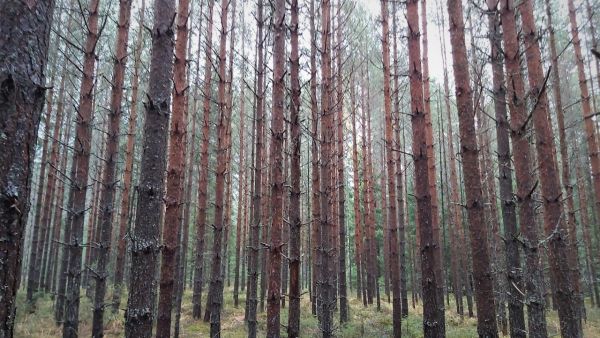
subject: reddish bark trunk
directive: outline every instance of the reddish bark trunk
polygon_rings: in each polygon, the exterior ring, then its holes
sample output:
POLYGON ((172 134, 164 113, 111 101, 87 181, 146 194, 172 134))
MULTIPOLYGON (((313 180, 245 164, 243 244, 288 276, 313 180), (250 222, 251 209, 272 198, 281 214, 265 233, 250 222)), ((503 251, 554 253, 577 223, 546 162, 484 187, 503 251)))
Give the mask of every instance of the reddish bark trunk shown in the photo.
POLYGON ((102 181, 102 190, 100 200, 100 219, 98 225, 100 229, 100 235, 97 240, 98 246, 98 259, 97 268, 93 276, 95 280, 95 287, 93 311, 92 337, 104 337, 104 314, 107 278, 108 278, 108 266, 110 257, 114 204, 114 198, 117 181, 116 176, 116 166, 118 159, 118 150, 120 133, 121 107, 122 102, 125 70, 127 59, 127 47, 129 36, 129 22, 131 14, 131 0, 119 0, 119 13, 117 37, 115 44, 115 57, 113 69, 111 99, 109 117, 109 126, 106 143, 106 161, 102 181))
POLYGON ((445 334, 444 315, 443 311, 438 311, 444 307, 442 296, 437 295, 441 287, 437 284, 442 280, 436 274, 440 269, 435 246, 437 242, 434 227, 432 211, 432 200, 429 174, 427 118, 424 106, 424 95, 421 68, 421 56, 418 5, 418 0, 412 0, 407 3, 408 34, 411 106, 411 115, 413 135, 413 144, 412 148, 415 173, 415 194, 417 202, 417 221, 420 241, 423 301, 423 320, 425 337, 443 336, 445 334))
POLYGON ((488 239, 488 232, 484 222, 484 215, 482 195, 482 184, 481 175, 478 163, 478 152, 475 129, 475 118, 473 108, 473 100, 469 74, 464 32, 464 23, 461 0, 450 0, 448 4, 448 12, 450 20, 450 30, 453 61, 453 67, 455 78, 456 93, 459 116, 459 128, 461 139, 461 151, 466 193, 466 208, 468 216, 473 262, 473 272, 476 300, 478 312, 478 335, 488 337, 498 337, 494 304, 493 283, 493 276, 491 275, 488 239))
POLYGON ((389 233, 390 274, 392 293, 392 304, 393 336, 398 338, 401 337, 401 304, 400 281, 400 266, 398 258, 398 236, 396 196, 396 185, 395 179, 396 167, 394 159, 394 132, 393 127, 391 93, 390 57, 388 13, 388 5, 386 0, 381 0, 382 27, 383 71, 384 72, 383 85, 385 120, 385 144, 387 183, 387 190, 389 195, 389 199, 387 217, 387 225, 389 233))
POLYGON ((212 61, 213 54, 212 45, 214 0, 209 0, 208 7, 205 48, 204 82, 203 93, 203 114, 202 137, 200 160, 198 191, 197 197, 198 201, 196 223, 196 238, 192 303, 193 305, 193 318, 197 319, 201 317, 202 309, 202 297, 204 257, 204 238, 206 226, 207 200, 208 179, 209 171, 208 163, 209 161, 209 147, 211 128, 211 104, 212 92, 211 87, 213 66, 212 61))
POLYGON ((72 204, 70 208, 72 213, 71 237, 66 239, 69 244, 68 253, 69 257, 68 272, 68 279, 65 314, 65 319, 63 329, 63 338, 76 337, 78 333, 79 317, 81 261, 82 255, 83 229, 86 212, 86 196, 88 181, 89 162, 91 145, 91 122, 93 117, 94 83, 94 73, 96 58, 95 49, 98 39, 99 0, 90 0, 88 5, 87 34, 84 50, 84 56, 83 77, 80 89, 80 98, 77 116, 76 138, 73 162, 76 169, 71 188, 73 195, 72 204))
POLYGON ((187 119, 187 88, 188 84, 186 54, 187 54, 189 1, 185 0, 178 1, 176 31, 175 53, 173 75, 173 97, 169 139, 168 162, 166 182, 167 187, 165 199, 165 211, 162 238, 161 263, 156 337, 165 337, 170 335, 172 307, 172 301, 175 282, 176 264, 176 254, 178 249, 182 210, 181 209, 182 192, 184 183, 185 147, 185 142, 187 119))
POLYGON ((256 140, 255 156, 253 165, 254 177, 254 181, 252 201, 252 219, 249 230, 248 241, 248 282, 246 300, 247 298, 247 314, 246 319, 248 323, 248 334, 249 338, 255 338, 257 335, 257 298, 258 276, 259 252, 259 238, 262 213, 261 206, 262 192, 263 150, 264 100, 263 96, 264 86, 263 31, 263 4, 262 0, 258 0, 257 9, 257 81, 255 93, 256 106, 255 113, 255 118, 256 128, 255 132, 256 140))
POLYGON ((117 240, 117 244, 112 311, 115 313, 119 308, 121 300, 121 295, 124 272, 124 268, 126 257, 126 247, 127 243, 125 237, 127 233, 127 227, 130 216, 129 212, 131 203, 131 188, 133 177, 133 167, 135 140, 135 132, 137 128, 137 110, 140 72, 143 37, 143 30, 145 11, 145 0, 142 0, 139 14, 138 29, 134 54, 134 62, 131 97, 131 105, 129 113, 127 139, 125 153, 125 162, 123 178, 123 187, 119 218, 119 232, 117 240))
MULTIPOLYGON (((551 278, 556 286, 556 296, 562 335, 572 337, 578 337, 582 336, 579 284, 579 274, 577 266, 569 267, 569 242, 568 231, 563 216, 562 197, 557 160, 555 154, 552 127, 550 123, 547 94, 545 90, 546 79, 542 67, 542 61, 533 11, 533 3, 529 0, 525 0, 519 7, 519 11, 522 17, 522 29, 525 37, 524 41, 530 91, 530 97, 535 98, 532 116, 536 139, 535 144, 539 160, 539 169, 544 211, 544 227, 546 235, 550 237, 549 241, 551 278)), ((569 0, 570 17, 574 24, 574 10, 572 0, 569 0)), ((589 97, 586 102, 584 94, 583 106, 589 105, 589 97)), ((574 47, 578 38, 575 32, 574 36, 574 47)), ((597 183, 600 198, 600 179, 597 183)), ((595 171, 599 176, 600 171, 595 171)), ((585 81, 579 83, 585 85, 585 81)), ((600 166, 595 169, 600 170, 600 166)))
POLYGON ((290 223, 289 246, 289 315, 287 332, 289 338, 295 338, 300 336, 300 313, 301 287, 300 283, 301 233, 301 187, 300 183, 301 177, 301 124, 300 119, 301 91, 299 74, 300 68, 299 41, 299 13, 298 0, 291 0, 291 12, 290 39, 291 49, 290 60, 291 101, 290 113, 291 129, 291 143, 292 149, 290 165, 290 171, 291 181, 289 217, 290 223))

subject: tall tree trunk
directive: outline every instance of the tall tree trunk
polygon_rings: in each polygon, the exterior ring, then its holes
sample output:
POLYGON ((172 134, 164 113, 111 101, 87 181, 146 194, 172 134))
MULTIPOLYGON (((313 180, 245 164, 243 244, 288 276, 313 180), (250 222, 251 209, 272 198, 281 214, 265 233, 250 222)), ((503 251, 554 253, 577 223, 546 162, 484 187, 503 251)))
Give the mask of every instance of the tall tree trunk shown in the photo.
POLYGON ((525 96, 525 85, 521 74, 518 42, 514 8, 511 0, 503 2, 502 16, 505 57, 508 87, 508 104, 511 115, 511 124, 510 128, 514 154, 515 171, 517 184, 517 200, 519 204, 519 214, 521 231, 526 242, 524 247, 525 261, 525 278, 526 302, 528 310, 528 326, 529 332, 535 332, 542 337, 547 335, 545 316, 541 269, 539 261, 537 226, 535 222, 534 202, 532 196, 535 188, 532 165, 533 159, 527 133, 527 118, 525 96))
POLYGON ((321 286, 318 295, 320 302, 320 324, 323 337, 332 337, 334 333, 333 315, 335 286, 335 270, 333 262, 335 255, 333 251, 333 233, 335 226, 332 217, 333 213, 334 187, 332 183, 333 153, 335 136, 334 111, 331 102, 332 87, 331 82, 332 75, 331 66, 331 48, 330 41, 331 7, 330 0, 324 0, 321 5, 321 78, 321 123, 320 176, 321 180, 320 199, 321 216, 319 225, 321 234, 320 244, 321 256, 321 266, 320 279, 317 283, 321 286))
POLYGON ((586 76, 583 63, 584 59, 582 52, 581 42, 579 36, 579 27, 577 22, 576 9, 573 0, 568 1, 570 25, 572 42, 575 53, 575 60, 577 68, 577 72, 579 83, 581 103, 581 110, 583 118, 587 144, 588 155, 590 159, 596 207, 594 208, 596 217, 600 216, 598 211, 600 207, 600 150, 598 144, 597 128, 592 115, 592 110, 586 76))
POLYGON ((421 0, 421 23, 422 29, 421 33, 422 51, 422 77, 424 108, 425 127, 427 148, 427 157, 429 181, 428 181, 431 199, 432 227, 434 237, 430 240, 433 246, 434 256, 437 263, 434 265, 436 281, 439 308, 436 310, 440 312, 438 316, 442 319, 441 326, 445 326, 444 305, 444 281, 440 227, 438 207, 438 195, 436 181, 436 165, 433 136, 433 129, 432 120, 429 70, 428 47, 427 18, 427 0, 421 0))
POLYGON ((319 154, 320 138, 318 134, 319 119, 317 93, 317 35, 315 19, 317 13, 315 7, 315 0, 311 0, 310 5, 310 30, 311 40, 310 71, 311 75, 310 80, 311 123, 311 171, 312 175, 311 180, 311 224, 312 228, 311 237, 312 247, 310 248, 312 255, 311 267, 312 273, 312 286, 311 284, 312 296, 311 309, 313 315, 317 315, 319 298, 318 296, 317 283, 320 279, 319 274, 320 274, 321 254, 319 238, 320 238, 320 210, 319 197, 320 183, 319 160, 319 154))
POLYGON ((356 95, 355 90, 356 85, 354 77, 352 77, 350 88, 351 102, 352 134, 352 152, 353 184, 353 200, 354 222, 355 259, 356 269, 356 288, 358 300, 361 300, 364 280, 362 278, 364 266, 362 263, 363 257, 363 248, 362 244, 363 240, 363 236, 362 229, 363 225, 360 206, 360 193, 358 153, 357 144, 358 144, 357 137, 358 136, 356 128, 356 108, 355 99, 356 95))
POLYGON ((427 120, 424 108, 424 97, 421 67, 421 55, 418 6, 418 0, 410 0, 407 4, 407 15, 409 31, 408 35, 410 80, 411 107, 413 138, 413 145, 412 149, 415 172, 415 194, 417 201, 417 208, 418 230, 420 237, 421 265, 422 275, 423 303, 423 321, 425 338, 445 335, 444 314, 441 310, 444 306, 442 296, 438 297, 439 283, 442 278, 435 275, 442 269, 436 265, 441 264, 436 253, 437 240, 435 239, 436 233, 433 222, 432 199, 429 178, 429 168, 427 140, 427 120))
POLYGON ((336 55, 337 69, 337 85, 336 89, 337 99, 336 105, 337 111, 337 184, 338 220, 338 238, 339 242, 338 263, 338 283, 340 322, 344 323, 348 321, 347 278, 346 280, 346 237, 345 190, 345 177, 344 173, 345 169, 344 136, 344 132, 343 128, 344 122, 343 110, 344 106, 344 87, 343 60, 344 54, 342 37, 343 33, 342 1, 338 1, 337 6, 337 20, 336 33, 337 51, 336 55))
POLYGON ((136 214, 135 226, 131 234, 131 271, 128 304, 125 320, 125 337, 150 337, 152 333, 152 324, 155 317, 154 311, 156 296, 156 275, 158 264, 160 229, 164 199, 164 174, 166 170, 167 142, 172 88, 174 36, 173 18, 175 17, 175 2, 166 0, 154 0, 154 27, 152 31, 152 44, 148 94, 146 105, 143 148, 136 214))
POLYGON ((0 191, 0 237, 5 238, 0 245, 0 317, 0 335, 8 337, 12 336, 16 311, 15 302, 16 294, 19 287, 23 240, 29 208, 30 180, 33 169, 36 139, 45 95, 45 70, 48 57, 49 38, 54 6, 54 0, 34 3, 18 2, 4 2, 0 7, 0 84, 2 89, 0 93, 0 130, 3 136, 0 142, 0 191))
POLYGON ((509 136, 510 127, 508 121, 506 103, 506 88, 504 76, 504 70, 502 48, 502 34, 500 30, 500 18, 497 5, 494 1, 488 0, 487 5, 490 12, 488 17, 489 31, 489 37, 491 46, 492 76, 494 95, 494 104, 496 124, 497 152, 499 176, 498 177, 502 216, 504 227, 504 232, 506 255, 506 274, 510 330, 511 337, 525 337, 526 333, 522 299, 519 290, 523 288, 521 271, 516 212, 516 207, 513 196, 513 186, 510 143, 509 136))
POLYGON ((41 257, 40 253, 43 244, 41 219, 42 211, 44 205, 43 201, 45 196, 44 191, 48 151, 48 143, 51 136, 50 132, 51 126, 52 101, 50 94, 46 104, 46 112, 44 116, 44 137, 42 143, 42 153, 38 179, 37 181, 38 185, 36 200, 36 204, 32 230, 32 238, 30 247, 29 264, 28 269, 26 299, 33 308, 34 293, 38 291, 40 286, 39 283, 41 257))
MULTIPOLYGON (((558 60, 558 56, 556 48, 556 41, 554 27, 552 21, 552 11, 550 2, 546 0, 545 5, 546 14, 548 22, 550 53, 552 69, 552 83, 553 95, 558 125, 559 149, 562 162, 562 184, 565 194, 568 232, 570 238, 568 252, 569 265, 572 268, 571 275, 573 286, 579 289, 580 278, 578 256, 576 220, 573 192, 573 186, 571 183, 571 176, 567 146, 562 98, 560 86, 560 80, 558 60)), ((584 300, 582 292, 578 292, 580 297, 579 301, 581 308, 579 309, 584 311, 584 300)), ((592 27, 592 34, 594 32, 592 27)))
POLYGON ((227 99, 226 95, 227 79, 226 69, 227 61, 226 49, 228 25, 228 0, 222 0, 221 5, 221 19, 219 52, 218 75, 219 75, 218 92, 219 120, 217 126, 218 143, 217 144, 217 166, 215 176, 215 208, 214 217, 211 274, 206 313, 210 313, 210 333, 211 337, 220 337, 221 326, 220 317, 222 302, 223 277, 221 272, 224 219, 224 207, 226 197, 225 190, 226 178, 228 162, 227 160, 228 144, 227 135, 230 122, 230 115, 227 108, 227 99))
POLYGON ((473 109, 473 100, 469 77, 468 62, 464 32, 464 23, 461 0, 449 0, 448 5, 448 12, 450 20, 450 30, 454 72, 459 120, 459 128, 461 140, 461 146, 462 162, 467 200, 466 207, 468 216, 473 262, 473 272, 475 283, 475 293, 478 312, 478 335, 488 337, 498 337, 494 304, 493 283, 493 276, 491 275, 488 239, 488 232, 484 222, 484 215, 482 195, 482 184, 481 175, 478 163, 478 152, 475 129, 475 117, 473 109))
POLYGON ((254 174, 254 183, 252 201, 252 219, 249 230, 248 241, 248 283, 246 296, 247 306, 248 337, 253 338, 257 337, 257 298, 259 255, 259 239, 262 213, 261 206, 262 193, 263 149, 264 109, 264 99, 263 94, 264 88, 263 29, 263 4, 262 0, 258 0, 257 9, 257 71, 257 83, 254 95, 256 100, 255 119, 256 126, 255 133, 256 139, 255 154, 253 166, 254 174))
POLYGON ((143 37, 143 30, 145 14, 145 0, 142 0, 141 6, 139 11, 138 28, 134 53, 134 62, 131 97, 131 104, 129 114, 127 139, 125 153, 125 161, 123 179, 123 188, 119 219, 119 234, 117 240, 116 261, 115 266, 114 285, 112 310, 114 314, 119 308, 121 300, 121 294, 123 281, 125 261, 127 256, 126 250, 127 242, 125 238, 127 231, 127 226, 130 215, 129 211, 131 204, 131 187, 133 179, 133 169, 135 138, 135 132, 137 128, 137 109, 141 60, 143 37))
POLYGON ((401 337, 401 304, 400 281, 400 267, 398 257, 398 236, 396 196, 396 188, 395 175, 396 167, 394 159, 394 136, 392 111, 391 92, 390 57, 388 11, 388 4, 386 0, 381 0, 382 30, 383 70, 384 74, 383 83, 384 107, 385 117, 385 150, 387 182, 387 189, 389 196, 387 219, 387 225, 389 233, 390 267, 392 295, 392 304, 393 336, 398 338, 401 337))
MULTIPOLYGON (((533 3, 529 0, 525 0, 519 7, 519 11, 522 17, 522 28, 525 37, 524 41, 530 91, 530 97, 534 98, 532 116, 536 139, 535 143, 537 152, 544 211, 544 227, 546 234, 549 238, 551 278, 556 286, 559 317, 561 325, 561 332, 564 336, 575 337, 582 336, 579 284, 579 271, 576 263, 570 269, 569 264, 569 245, 570 241, 566 224, 562 216, 562 197, 557 160, 555 154, 552 128, 550 121, 547 94, 545 90, 546 80, 542 66, 541 54, 533 11, 533 3)), ((572 0, 570 0, 570 14, 572 21, 574 16, 572 0)), ((589 101, 584 98, 583 105, 589 107, 589 101)), ((578 37, 574 34, 574 44, 578 37)), ((600 179, 597 186, 600 188, 600 179)))
MULTIPOLYGON (((245 127, 245 104, 246 100, 245 95, 245 84, 242 82, 240 94, 240 104, 239 139, 239 148, 238 200, 236 233, 235 264, 234 289, 233 295, 235 308, 239 306, 240 272, 240 266, 242 246, 245 245, 242 234, 244 227, 243 207, 245 209, 247 181, 247 175, 245 157, 245 147, 246 147, 244 139, 245 127)), ((245 80, 246 70, 246 63, 244 62, 242 66, 241 78, 245 80)), ((245 36, 245 25, 243 19, 244 12, 242 10, 242 36, 245 36)), ((245 58, 245 43, 242 46, 242 58, 245 58)))
POLYGON ((185 147, 185 142, 187 119, 187 90, 188 86, 186 57, 187 53, 188 31, 189 1, 185 0, 179 0, 177 12, 175 54, 173 72, 173 97, 169 139, 168 162, 166 182, 165 211, 162 238, 158 308, 156 337, 165 337, 170 335, 172 307, 172 301, 175 282, 176 264, 176 256, 178 248, 178 237, 180 233, 182 209, 182 192, 184 183, 185 147))
POLYGON ((109 120, 109 126, 106 143, 106 162, 102 180, 102 190, 100 200, 100 220, 98 225, 100 229, 100 236, 97 241, 98 245, 98 260, 97 269, 94 273, 95 285, 93 312, 92 337, 104 337, 104 314, 107 278, 108 278, 108 266, 110 257, 114 204, 114 198, 116 186, 116 167, 118 159, 118 150, 120 133, 121 107, 123 92, 125 70, 127 59, 127 46, 129 38, 129 26, 132 0, 119 0, 119 13, 117 37, 115 44, 115 57, 113 70, 109 120))
POLYGON ((193 305, 193 318, 197 319, 201 317, 204 257, 204 240, 206 225, 207 201, 208 178, 209 172, 209 153, 211 126, 211 106, 212 92, 211 87, 213 66, 212 61, 213 52, 212 47, 213 21, 214 0, 208 0, 208 8, 205 47, 204 83, 203 92, 203 109, 202 144, 201 148, 198 190, 198 201, 196 223, 196 238, 192 303, 193 305))
POLYGON ((291 0, 291 7, 290 39, 291 49, 290 59, 291 101, 290 113, 291 129, 291 143, 292 149, 290 165, 290 171, 291 181, 289 218, 290 222, 289 247, 289 302, 288 325, 287 333, 289 338, 295 338, 300 336, 300 302, 301 298, 300 271, 301 245, 301 187, 300 183, 301 177, 301 123, 300 119, 301 91, 299 74, 300 68, 299 41, 299 13, 298 0, 291 0))
POLYGON ((273 84, 272 101, 273 107, 271 127, 270 169, 271 193, 271 200, 270 207, 272 211, 272 218, 270 230, 270 243, 268 249, 268 284, 267 307, 267 337, 280 337, 281 277, 281 259, 283 244, 282 238, 284 189, 285 177, 283 169, 284 161, 283 155, 285 131, 284 121, 285 97, 285 13, 285 0, 278 0, 274 3, 273 32, 274 36, 273 53, 273 84))
POLYGON ((84 50, 83 78, 81 84, 79 106, 77 110, 77 120, 75 148, 73 158, 76 170, 71 189, 73 193, 72 205, 69 206, 72 213, 71 234, 70 238, 66 238, 69 244, 68 252, 69 256, 67 293, 66 297, 65 318, 63 329, 63 338, 78 336, 81 275, 81 264, 83 243, 83 229, 86 211, 86 196, 88 181, 89 162, 91 145, 91 123, 93 116, 94 84, 94 73, 96 58, 96 47, 99 37, 98 33, 99 5, 99 0, 90 0, 88 6, 87 35, 84 50))

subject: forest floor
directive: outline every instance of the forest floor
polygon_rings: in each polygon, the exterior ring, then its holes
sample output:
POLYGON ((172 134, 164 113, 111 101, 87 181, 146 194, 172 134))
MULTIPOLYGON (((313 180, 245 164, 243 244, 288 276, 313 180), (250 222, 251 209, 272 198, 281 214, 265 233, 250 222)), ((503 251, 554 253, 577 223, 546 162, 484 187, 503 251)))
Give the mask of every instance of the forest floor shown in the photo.
MULTIPOLYGON (((341 327, 336 323, 339 337, 391 337, 392 325, 391 305, 382 299, 381 311, 377 311, 374 305, 364 309, 361 302, 351 295, 350 300, 350 322, 341 327)), ((52 307, 53 302, 49 296, 39 296, 35 313, 30 313, 24 299, 24 291, 18 295, 18 305, 15 337, 61 337, 61 326, 55 326, 52 307)), ((244 295, 240 294, 240 305, 237 309, 233 305, 233 293, 231 288, 225 288, 225 305, 222 315, 222 338, 242 338, 247 336, 244 321, 244 295)), ((209 337, 209 324, 192 318, 191 290, 187 290, 184 296, 181 319, 181 337, 209 337)), ((476 318, 461 317, 455 313, 452 303, 446 310, 446 329, 447 337, 476 337, 476 318)), ((308 295, 302 298, 301 311, 301 337, 319 337, 318 321, 311 313, 308 295)), ((408 318, 402 320, 403 337, 422 337, 422 309, 418 304, 415 309, 410 309, 408 318)), ((80 337, 91 337, 92 307, 89 298, 82 295, 80 310, 80 337)), ((124 328, 123 311, 114 314, 107 308, 105 337, 122 337, 124 328)), ((588 307, 587 321, 584 325, 584 337, 600 337, 600 309, 588 307)), ((556 311, 550 311, 548 315, 548 332, 550 336, 558 336, 559 324, 556 311)), ((259 336, 264 336, 266 313, 261 312, 258 319, 259 336)), ((282 309, 281 320, 282 324, 287 324, 287 307, 282 309)), ((285 327, 282 326, 282 336, 285 336, 285 327)), ((124 297, 121 307, 125 307, 126 301, 124 297)))

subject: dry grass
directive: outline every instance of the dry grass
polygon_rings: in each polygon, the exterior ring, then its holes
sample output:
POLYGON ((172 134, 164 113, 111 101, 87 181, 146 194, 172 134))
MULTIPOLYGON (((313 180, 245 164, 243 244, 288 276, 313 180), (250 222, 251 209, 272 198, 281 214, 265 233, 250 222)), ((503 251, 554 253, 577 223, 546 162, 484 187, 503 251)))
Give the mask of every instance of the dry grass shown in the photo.
MULTIPOLYGON (((351 296, 350 301, 350 322, 340 327, 336 321, 338 336, 343 337, 391 337, 392 328, 391 305, 383 301, 381 311, 377 311, 374 305, 365 309, 361 302, 351 296)), ((16 337, 33 337, 37 338, 52 337, 58 337, 62 335, 61 327, 55 325, 53 316, 52 301, 49 296, 39 297, 35 313, 30 313, 24 301, 24 295, 19 293, 18 302, 19 306, 17 314, 16 337)), ((237 309, 233 305, 232 289, 227 289, 225 293, 225 307, 222 314, 222 338, 242 338, 247 336, 244 321, 244 296, 240 296, 240 305, 237 309)), ((181 320, 181 337, 209 337, 209 324, 202 321, 192 320, 191 291, 187 290, 184 297, 181 320)), ((476 330, 476 319, 457 315, 451 303, 446 312, 446 332, 448 337, 477 337, 476 330)), ((318 320, 311 315, 310 303, 307 295, 302 299, 301 310, 301 329, 302 337, 319 337, 318 320)), ((418 305, 415 309, 410 308, 410 316, 402 321, 403 337, 422 337, 422 308, 418 305)), ((124 328, 123 319, 123 310, 115 314, 107 309, 105 337, 122 337, 124 328)), ((600 309, 589 306, 587 315, 588 319, 584 326, 585 337, 600 337, 600 309)), ((81 337, 91 336, 91 307, 89 299, 83 295, 80 310, 80 321, 81 337)), ((559 327, 556 311, 551 311, 548 315, 548 329, 550 336, 557 336, 559 327)), ((266 313, 259 313, 259 336, 264 336, 266 313)), ((282 323, 287 324, 287 308, 282 311, 282 323)), ((285 335, 285 327, 282 327, 282 335, 285 335)))

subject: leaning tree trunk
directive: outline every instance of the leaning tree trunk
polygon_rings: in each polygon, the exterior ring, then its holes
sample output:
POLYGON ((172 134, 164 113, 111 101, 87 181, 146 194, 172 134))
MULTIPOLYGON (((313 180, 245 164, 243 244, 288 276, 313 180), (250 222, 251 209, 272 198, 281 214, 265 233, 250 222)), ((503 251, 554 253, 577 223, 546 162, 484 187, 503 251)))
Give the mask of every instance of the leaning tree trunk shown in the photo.
POLYGON ((115 44, 115 57, 113 71, 108 133, 106 145, 106 162, 102 180, 102 189, 100 200, 101 207, 99 224, 100 230, 100 236, 98 240, 98 258, 97 269, 93 275, 96 281, 95 286, 93 313, 92 337, 103 337, 104 325, 104 317, 106 286, 108 275, 108 266, 110 257, 114 203, 114 198, 116 186, 116 166, 118 159, 118 150, 120 134, 121 107, 122 103, 125 70, 127 59, 127 48, 129 33, 129 25, 132 0, 120 0, 117 38, 115 44))
POLYGON ((473 264, 473 272, 476 300, 478 312, 478 335, 488 337, 498 337, 493 288, 493 276, 491 275, 488 239, 488 231, 485 224, 482 194, 482 182, 478 162, 478 151, 476 138, 472 91, 470 85, 469 66, 465 42, 464 23, 461 0, 448 0, 448 12, 450 20, 450 30, 453 61, 453 67, 459 116, 459 127, 461 142, 462 165, 463 169, 466 194, 466 208, 468 216, 473 264))
POLYGON ((23 239, 29 209, 30 179, 33 168, 35 144, 45 96, 45 71, 48 53, 50 30, 54 5, 54 1, 47 1, 30 3, 13 1, 0 4, 0 88, 0 131, 3 136, 0 142, 0 237, 5 239, 0 244, 0 319, 0 336, 10 337, 14 334, 13 329, 15 317, 15 298, 19 286, 23 239))
POLYGON ((182 192, 184 187, 185 143, 187 120, 187 89, 188 85, 186 56, 187 52, 188 34, 189 0, 179 0, 176 27, 177 33, 175 45, 175 56, 173 74, 173 97, 169 141, 167 176, 166 181, 167 187, 165 201, 165 210, 162 240, 159 301, 158 299, 157 337, 166 337, 170 335, 171 323, 171 317, 173 306, 172 300, 174 291, 176 270, 176 256, 178 249, 182 210, 181 206, 182 192))
POLYGON ((152 41, 151 60, 145 118, 143 149, 139 184, 135 225, 130 235, 131 245, 131 265, 129 295, 125 320, 125 337, 150 337, 152 333, 152 326, 155 316, 154 311, 156 296, 156 275, 158 264, 159 242, 160 235, 159 226, 162 216, 164 192, 164 174, 166 170, 167 142, 172 86, 174 34, 173 19, 175 15, 175 1, 163 0, 155 0, 154 27, 152 31, 152 41))
POLYGON ((80 90, 80 100, 77 115, 76 137, 73 161, 76 169, 71 188, 73 194, 70 209, 72 214, 70 238, 64 238, 68 243, 68 250, 69 260, 67 274, 67 281, 64 325, 63 330, 63 337, 74 337, 78 335, 81 276, 81 264, 83 243, 83 229, 86 211, 86 194, 87 190, 92 128, 91 124, 93 117, 94 72, 96 60, 96 47, 98 39, 99 0, 90 0, 88 8, 89 16, 86 26, 88 30, 84 51, 83 77, 80 90))

